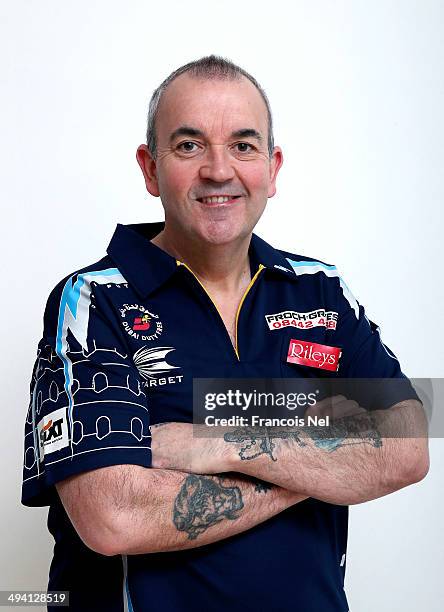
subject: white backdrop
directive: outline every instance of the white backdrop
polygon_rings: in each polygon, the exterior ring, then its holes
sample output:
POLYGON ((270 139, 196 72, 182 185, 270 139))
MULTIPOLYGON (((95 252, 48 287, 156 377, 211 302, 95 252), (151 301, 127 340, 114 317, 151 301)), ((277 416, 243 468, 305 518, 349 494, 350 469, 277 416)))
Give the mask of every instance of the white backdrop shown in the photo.
MULTIPOLYGON (((49 290, 65 275, 102 257, 117 222, 126 223, 161 220, 161 203, 147 194, 135 158, 135 149, 144 139, 146 106, 153 89, 177 66, 210 53, 224 55, 251 72, 267 90, 274 113, 276 143, 283 148, 285 160, 278 180, 278 195, 272 199, 256 231, 276 246, 336 264, 359 301, 366 306, 368 316, 382 325, 383 339, 398 355, 406 373, 414 377, 443 377, 441 306, 444 300, 441 267, 442 206, 444 191, 444 4, 438 0, 317 0, 294 0, 286 2, 198 0, 161 2, 90 0, 66 3, 55 0, 17 0, 0 4, 0 27, 2 216, 0 249, 3 264, 0 307, 3 332, 0 445, 2 498, 1 519, 0 588, 45 588, 52 544, 45 525, 47 509, 26 509, 19 504, 22 454, 22 436, 32 364, 42 329, 43 310, 49 290)), ((346 588, 352 612, 442 611, 444 540, 441 522, 443 441, 431 441, 431 472, 423 482, 380 500, 351 508, 346 588)))

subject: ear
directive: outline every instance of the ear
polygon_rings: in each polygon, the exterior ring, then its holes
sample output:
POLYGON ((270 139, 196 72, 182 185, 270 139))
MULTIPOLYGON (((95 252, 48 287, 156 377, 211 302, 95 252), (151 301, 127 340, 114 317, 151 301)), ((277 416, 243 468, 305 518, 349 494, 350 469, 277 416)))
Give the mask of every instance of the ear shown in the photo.
POLYGON ((160 196, 158 185, 156 167, 156 162, 148 149, 147 145, 143 144, 138 147, 136 157, 138 163, 142 171, 144 178, 147 190, 150 194, 156 197, 160 196))
POLYGON ((280 147, 274 147, 272 157, 271 155, 269 166, 269 172, 270 182, 268 190, 268 196, 269 198, 273 197, 276 193, 276 181, 277 175, 283 163, 283 156, 282 151, 280 147))

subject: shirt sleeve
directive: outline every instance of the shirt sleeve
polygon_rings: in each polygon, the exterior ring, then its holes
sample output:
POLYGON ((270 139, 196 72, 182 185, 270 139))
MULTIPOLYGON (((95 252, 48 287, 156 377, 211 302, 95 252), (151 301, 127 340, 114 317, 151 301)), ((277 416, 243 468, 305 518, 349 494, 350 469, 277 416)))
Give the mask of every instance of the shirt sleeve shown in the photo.
POLYGON ((382 341, 379 326, 367 317, 364 308, 355 298, 342 278, 338 277, 337 295, 338 311, 338 320, 336 340, 342 352, 338 373, 338 377, 346 379, 361 379, 361 383, 353 385, 355 389, 359 389, 360 402, 373 410, 387 408, 401 401, 411 399, 420 400, 409 380, 403 372, 396 356, 382 341))
POLYGON ((112 316, 94 300, 93 289, 82 279, 81 291, 77 291, 79 284, 71 277, 55 288, 49 297, 45 311, 43 335, 39 343, 30 386, 30 402, 25 422, 22 503, 29 506, 42 506, 50 504, 55 493, 54 484, 72 475, 85 471, 118 464, 134 464, 151 467, 149 419, 146 394, 142 391, 137 371, 129 355, 119 329, 112 316))

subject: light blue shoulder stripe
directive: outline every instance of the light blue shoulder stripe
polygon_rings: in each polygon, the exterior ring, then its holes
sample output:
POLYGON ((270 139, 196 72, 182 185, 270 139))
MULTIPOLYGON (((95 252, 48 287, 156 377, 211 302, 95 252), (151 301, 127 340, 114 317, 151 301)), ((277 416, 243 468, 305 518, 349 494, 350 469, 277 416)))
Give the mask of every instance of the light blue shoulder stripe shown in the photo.
POLYGON ((296 269, 314 267, 318 267, 323 270, 336 270, 336 266, 332 265, 328 265, 318 261, 313 261, 303 260, 299 261, 291 260, 290 258, 286 258, 297 274, 301 272, 296 272, 296 269))
MULTIPOLYGON (((76 281, 72 284, 73 275, 67 279, 60 300, 57 326, 56 347, 56 352, 64 364, 65 388, 68 399, 67 413, 71 433, 72 431, 73 420, 72 413, 74 403, 72 389, 73 377, 71 361, 67 354, 68 350, 67 336, 69 328, 84 350, 87 350, 87 337, 91 297, 91 283, 94 282, 100 285, 126 283, 125 279, 117 268, 109 268, 101 270, 96 270, 78 274, 76 281)), ((70 440, 71 454, 73 454, 72 437, 70 440)))
POLYGON ((359 306, 357 301, 345 283, 334 265, 328 265, 321 262, 304 260, 296 261, 289 258, 286 258, 297 276, 308 274, 314 274, 321 272, 330 277, 337 277, 339 281, 344 297, 350 305, 354 312, 357 319, 359 319, 359 306))

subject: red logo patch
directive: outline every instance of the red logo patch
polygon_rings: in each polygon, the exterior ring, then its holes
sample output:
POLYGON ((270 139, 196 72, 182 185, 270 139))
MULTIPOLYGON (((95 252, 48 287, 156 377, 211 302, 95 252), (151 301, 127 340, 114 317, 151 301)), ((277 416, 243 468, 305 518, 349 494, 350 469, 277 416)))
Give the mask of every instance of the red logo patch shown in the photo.
POLYGON ((287 357, 287 362, 323 369, 336 372, 339 366, 339 360, 342 353, 340 348, 331 346, 308 342, 301 340, 291 339, 287 357))
POLYGON ((150 322, 149 324, 148 319, 144 314, 144 317, 135 317, 134 320, 133 324, 132 329, 136 331, 145 331, 149 329, 150 327, 150 322))

